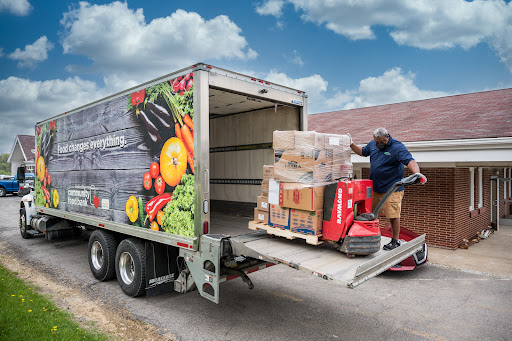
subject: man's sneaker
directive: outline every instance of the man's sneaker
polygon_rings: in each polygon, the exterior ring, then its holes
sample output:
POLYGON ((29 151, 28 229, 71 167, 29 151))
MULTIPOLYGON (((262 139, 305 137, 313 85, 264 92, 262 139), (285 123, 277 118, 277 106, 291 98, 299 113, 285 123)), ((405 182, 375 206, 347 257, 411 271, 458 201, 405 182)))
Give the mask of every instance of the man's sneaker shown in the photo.
POLYGON ((396 240, 392 239, 391 242, 383 246, 383 249, 386 250, 392 250, 400 246, 401 245, 401 241, 400 240, 396 240))

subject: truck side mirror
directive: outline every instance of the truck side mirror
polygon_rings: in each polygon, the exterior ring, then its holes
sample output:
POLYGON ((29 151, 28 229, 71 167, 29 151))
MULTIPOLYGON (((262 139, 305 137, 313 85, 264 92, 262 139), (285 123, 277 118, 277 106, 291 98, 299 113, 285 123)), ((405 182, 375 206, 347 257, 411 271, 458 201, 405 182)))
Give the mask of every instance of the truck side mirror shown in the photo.
POLYGON ((17 168, 17 181, 19 187, 19 184, 25 181, 25 167, 21 166, 17 168))

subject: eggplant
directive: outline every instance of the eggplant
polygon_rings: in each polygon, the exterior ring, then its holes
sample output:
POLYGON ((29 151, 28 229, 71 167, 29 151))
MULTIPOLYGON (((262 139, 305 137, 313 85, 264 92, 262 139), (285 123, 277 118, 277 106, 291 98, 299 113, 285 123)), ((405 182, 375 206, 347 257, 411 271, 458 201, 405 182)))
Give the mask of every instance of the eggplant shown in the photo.
POLYGON ((167 111, 166 109, 159 105, 154 103, 148 102, 146 104, 146 108, 148 108, 153 117, 155 117, 161 125, 165 128, 170 128, 173 123, 172 117, 171 116, 167 111))
POLYGON ((148 133, 152 141, 156 142, 162 139, 157 128, 153 122, 149 119, 145 112, 139 109, 139 113, 142 118, 142 120, 146 126, 147 128, 148 133))

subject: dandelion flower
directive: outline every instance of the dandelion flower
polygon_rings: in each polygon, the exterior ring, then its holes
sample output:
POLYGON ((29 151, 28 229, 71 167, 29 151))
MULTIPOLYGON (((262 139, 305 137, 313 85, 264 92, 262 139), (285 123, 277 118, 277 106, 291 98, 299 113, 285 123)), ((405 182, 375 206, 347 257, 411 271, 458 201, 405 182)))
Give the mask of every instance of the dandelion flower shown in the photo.
POLYGON ((32 310, 28 310, 28 312, 32 312, 32 310))

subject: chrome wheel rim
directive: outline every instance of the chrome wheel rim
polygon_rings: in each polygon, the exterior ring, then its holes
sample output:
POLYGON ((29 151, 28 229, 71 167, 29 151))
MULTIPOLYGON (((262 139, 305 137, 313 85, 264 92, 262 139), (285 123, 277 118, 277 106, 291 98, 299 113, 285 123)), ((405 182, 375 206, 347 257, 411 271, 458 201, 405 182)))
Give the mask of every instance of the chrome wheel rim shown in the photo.
POLYGON ((134 264, 132 256, 127 252, 123 252, 120 257, 119 263, 119 267, 120 275, 124 283, 128 284, 132 284, 135 274, 134 264))
POLYGON ((91 248, 91 259, 93 267, 97 270, 99 270, 102 268, 104 261, 103 249, 99 241, 94 241, 91 248))
POLYGON ((20 215, 20 229, 23 235, 25 233, 26 227, 26 219, 24 215, 20 215))

